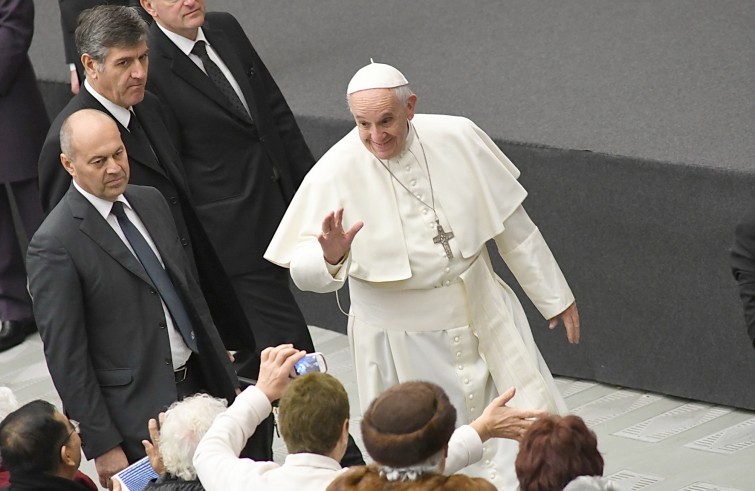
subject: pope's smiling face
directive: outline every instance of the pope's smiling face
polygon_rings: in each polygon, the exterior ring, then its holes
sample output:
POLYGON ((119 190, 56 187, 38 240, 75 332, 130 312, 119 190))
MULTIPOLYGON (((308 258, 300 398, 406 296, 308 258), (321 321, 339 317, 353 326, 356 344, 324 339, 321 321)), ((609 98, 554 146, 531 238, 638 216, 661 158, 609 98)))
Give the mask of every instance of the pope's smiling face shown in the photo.
POLYGON ((417 97, 413 93, 404 104, 398 97, 393 89, 379 89, 371 89, 355 92, 349 96, 349 105, 358 128, 361 141, 369 151, 379 159, 389 159, 395 157, 404 149, 409 129, 409 121, 413 118, 417 97))

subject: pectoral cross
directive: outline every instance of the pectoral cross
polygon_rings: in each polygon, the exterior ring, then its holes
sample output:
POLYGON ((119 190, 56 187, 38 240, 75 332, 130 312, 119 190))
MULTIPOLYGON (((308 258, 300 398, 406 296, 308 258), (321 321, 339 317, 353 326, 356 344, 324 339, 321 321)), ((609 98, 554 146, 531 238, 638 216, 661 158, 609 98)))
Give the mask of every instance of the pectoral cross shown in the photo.
POLYGON ((439 220, 436 220, 438 235, 433 238, 433 242, 436 244, 442 244, 446 255, 448 259, 454 258, 448 241, 454 237, 453 231, 446 233, 441 224, 440 226, 439 220))

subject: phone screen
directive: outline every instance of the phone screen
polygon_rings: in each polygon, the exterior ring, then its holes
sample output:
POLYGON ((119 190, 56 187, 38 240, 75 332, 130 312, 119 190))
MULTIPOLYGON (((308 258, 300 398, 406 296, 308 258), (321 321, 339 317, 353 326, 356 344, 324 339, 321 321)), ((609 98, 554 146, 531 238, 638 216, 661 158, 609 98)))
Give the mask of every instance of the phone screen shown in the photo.
POLYGON ((297 375, 302 375, 308 373, 315 373, 323 371, 320 366, 317 353, 309 353, 301 359, 294 365, 294 369, 297 375))

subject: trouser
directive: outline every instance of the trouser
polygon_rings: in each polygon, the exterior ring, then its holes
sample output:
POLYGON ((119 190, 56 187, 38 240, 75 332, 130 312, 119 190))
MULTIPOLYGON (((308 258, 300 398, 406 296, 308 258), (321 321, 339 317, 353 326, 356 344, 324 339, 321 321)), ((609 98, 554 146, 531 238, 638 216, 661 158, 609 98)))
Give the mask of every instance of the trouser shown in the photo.
POLYGON ((10 199, 5 183, 0 183, 0 320, 23 321, 33 318, 31 303, 27 288, 27 276, 25 268, 25 250, 21 250, 19 243, 19 231, 28 241, 42 222, 44 217, 40 203, 38 184, 36 178, 10 183, 15 206, 18 211, 22 230, 17 230, 13 217, 10 199))

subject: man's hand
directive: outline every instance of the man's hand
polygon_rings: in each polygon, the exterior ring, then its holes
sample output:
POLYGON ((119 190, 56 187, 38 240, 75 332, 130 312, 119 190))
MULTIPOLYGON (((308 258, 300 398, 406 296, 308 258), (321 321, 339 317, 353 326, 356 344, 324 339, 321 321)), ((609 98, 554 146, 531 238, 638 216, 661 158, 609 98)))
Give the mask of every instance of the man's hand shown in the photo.
POLYGON ((332 265, 338 264, 350 249, 352 241, 364 224, 361 220, 357 222, 345 233, 342 225, 343 212, 343 208, 340 208, 334 212, 330 212, 323 221, 322 226, 322 233, 318 236, 318 240, 322 248, 324 257, 327 262, 332 265))
POLYGON ((556 328, 559 324, 559 320, 562 320, 565 327, 568 341, 573 344, 578 344, 580 337, 580 323, 579 314, 577 309, 576 302, 574 302, 561 313, 549 320, 549 327, 551 330, 556 328))
MULTIPOLYGON (((141 440, 152 467, 158 475, 164 474, 166 470, 161 456, 159 450, 159 442, 160 436, 157 421, 152 417, 148 422, 148 427, 150 440, 141 440)), ((165 418, 165 412, 159 412, 159 422, 161 427, 163 425, 165 418)))
POLYGON ((483 442, 491 438, 506 438, 519 441, 525 432, 536 418, 548 415, 547 411, 512 408, 505 405, 515 396, 515 388, 512 387, 492 401, 485 409, 480 417, 469 425, 475 429, 483 442))
POLYGON ((95 467, 99 477, 99 481, 101 486, 112 490, 112 483, 111 479, 114 474, 124 469, 128 466, 128 461, 125 454, 120 446, 116 446, 103 454, 99 456, 95 457, 95 467))
POLYGON ((269 347, 262 351, 259 374, 256 387, 264 393, 268 398, 272 402, 280 398, 291 381, 290 375, 296 362, 305 356, 306 352, 295 349, 292 344, 286 344, 273 347, 269 347))
POLYGON ((74 68, 74 70, 70 70, 70 82, 71 92, 75 95, 79 93, 80 89, 80 85, 77 72, 74 68))

